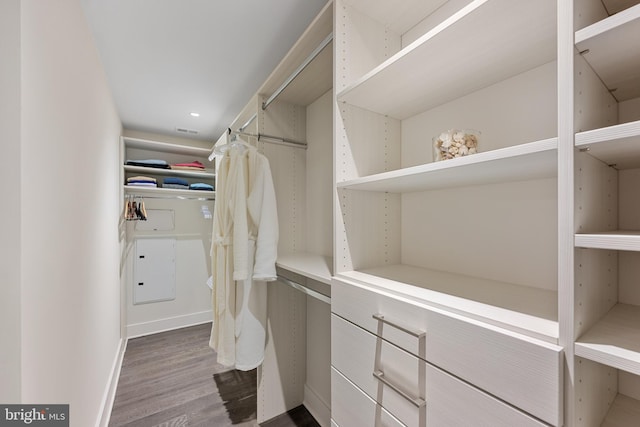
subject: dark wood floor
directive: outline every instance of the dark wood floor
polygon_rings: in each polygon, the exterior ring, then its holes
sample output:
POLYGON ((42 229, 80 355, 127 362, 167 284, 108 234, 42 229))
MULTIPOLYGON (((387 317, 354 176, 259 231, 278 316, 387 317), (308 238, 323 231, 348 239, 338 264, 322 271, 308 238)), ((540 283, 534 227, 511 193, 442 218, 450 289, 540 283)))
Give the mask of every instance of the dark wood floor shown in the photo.
MULTIPOLYGON (((216 363, 215 353, 208 347, 210 323, 129 340, 125 353, 109 427, 193 427, 256 426, 256 370, 245 372, 228 369, 216 363)), ((303 406, 261 425, 264 427, 314 427, 319 426, 303 406)))

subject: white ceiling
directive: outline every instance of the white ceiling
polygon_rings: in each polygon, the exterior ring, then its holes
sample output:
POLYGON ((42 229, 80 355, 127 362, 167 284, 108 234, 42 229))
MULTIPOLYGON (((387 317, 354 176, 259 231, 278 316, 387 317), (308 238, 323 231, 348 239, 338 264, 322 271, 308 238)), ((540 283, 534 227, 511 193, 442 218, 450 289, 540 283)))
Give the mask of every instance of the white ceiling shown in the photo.
POLYGON ((328 0, 81 0, 98 48, 117 108, 124 128, 214 141, 219 137, 262 84, 328 0), (198 131, 197 135, 178 132, 176 128, 198 131), (189 112, 199 112, 201 117, 190 117, 189 112))

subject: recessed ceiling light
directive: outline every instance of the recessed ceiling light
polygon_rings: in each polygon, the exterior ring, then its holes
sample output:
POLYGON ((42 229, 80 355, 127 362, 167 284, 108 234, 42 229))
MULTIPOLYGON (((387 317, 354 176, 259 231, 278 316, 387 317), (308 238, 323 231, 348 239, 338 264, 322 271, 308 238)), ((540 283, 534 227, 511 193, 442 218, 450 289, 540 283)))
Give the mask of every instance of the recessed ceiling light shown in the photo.
POLYGON ((200 115, 199 113, 195 112, 190 112, 189 114, 193 117, 199 117, 200 115))

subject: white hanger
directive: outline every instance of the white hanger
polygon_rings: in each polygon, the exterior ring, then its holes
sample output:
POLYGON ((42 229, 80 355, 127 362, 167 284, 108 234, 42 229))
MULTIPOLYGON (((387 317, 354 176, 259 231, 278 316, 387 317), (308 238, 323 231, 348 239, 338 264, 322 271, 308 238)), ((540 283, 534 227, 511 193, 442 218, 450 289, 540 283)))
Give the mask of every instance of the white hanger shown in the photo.
POLYGON ((216 146, 213 151, 215 155, 219 155, 221 156, 225 154, 229 149, 241 147, 247 149, 251 147, 248 143, 239 138, 234 133, 233 138, 229 143, 216 146))

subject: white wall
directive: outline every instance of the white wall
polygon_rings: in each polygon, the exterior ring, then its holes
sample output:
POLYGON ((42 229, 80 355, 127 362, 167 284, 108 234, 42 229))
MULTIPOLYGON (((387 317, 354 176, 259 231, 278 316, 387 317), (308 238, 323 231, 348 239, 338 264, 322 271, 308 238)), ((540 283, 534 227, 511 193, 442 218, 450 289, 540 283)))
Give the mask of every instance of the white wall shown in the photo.
POLYGON ((22 276, 22 401, 30 403, 70 403, 72 427, 83 427, 97 424, 120 341, 120 295, 118 223, 120 214, 119 167, 119 138, 121 126, 94 43, 78 0, 21 0, 22 98, 21 192, 22 230, 21 266, 22 276))
POLYGON ((0 356, 0 403, 18 403, 20 399, 20 357, 21 351, 20 328, 20 223, 20 74, 20 0, 2 0, 0 4, 0 67, 0 140, 2 144, 4 163, 0 171, 0 180, 4 183, 2 192, 3 208, 0 214, 0 270, 3 276, 0 288, 0 341, 3 347, 0 356))
POLYGON ((169 210, 174 212, 175 228, 170 231, 141 231, 135 229, 136 221, 127 222, 127 245, 125 250, 126 266, 125 272, 127 309, 127 338, 212 321, 211 299, 211 292, 206 283, 211 273, 210 253, 212 234, 212 219, 205 219, 200 206, 207 205, 212 215, 214 208, 213 201, 165 199, 152 199, 146 198, 145 205, 147 212, 151 213, 155 210, 169 210), (176 296, 174 300, 133 305, 133 299, 135 248, 136 238, 176 238, 176 296))

